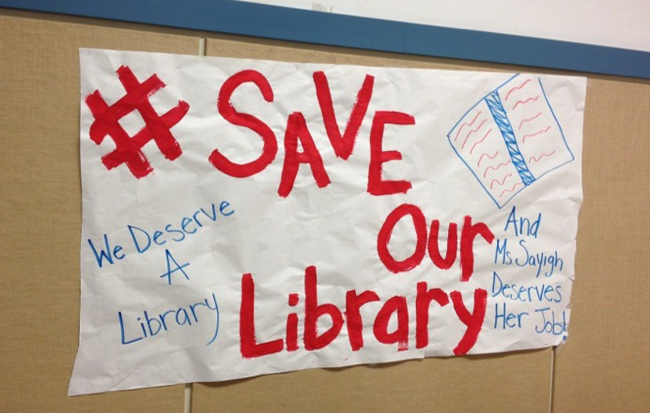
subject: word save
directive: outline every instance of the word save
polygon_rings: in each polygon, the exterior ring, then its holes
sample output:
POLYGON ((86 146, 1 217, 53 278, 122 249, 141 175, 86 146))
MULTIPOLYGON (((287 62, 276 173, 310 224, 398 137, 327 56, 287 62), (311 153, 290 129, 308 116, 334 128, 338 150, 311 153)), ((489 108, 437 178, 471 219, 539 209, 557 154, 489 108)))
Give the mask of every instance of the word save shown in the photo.
MULTIPOLYGON (((235 90, 244 83, 252 83, 258 88, 266 102, 273 102, 274 94, 271 84, 262 73, 252 70, 244 70, 233 75, 224 82, 219 92, 217 107, 222 117, 231 124, 248 128, 258 134, 264 143, 258 158, 243 164, 239 164, 231 161, 216 148, 209 157, 209 161, 215 168, 228 175, 239 178, 246 178, 261 172, 276 159, 278 151, 278 140, 271 127, 255 116, 235 109, 231 102, 231 98, 235 90)), ((318 148, 313 139, 304 115, 300 112, 294 112, 288 116, 284 139, 284 147, 285 155, 278 192, 281 197, 287 197, 293 188, 300 164, 305 164, 309 166, 316 184, 320 188, 327 187, 331 182, 318 148), (302 148, 302 152, 298 150, 298 142, 302 148)), ((342 132, 337 121, 327 78, 323 71, 313 72, 313 78, 318 102, 323 119, 326 132, 336 156, 347 161, 353 152, 356 138, 372 97, 374 82, 374 76, 367 75, 358 93, 346 126, 342 132)), ((394 111, 376 111, 373 117, 370 134, 370 160, 368 170, 367 192, 375 196, 405 193, 412 187, 411 182, 404 180, 383 180, 382 175, 382 165, 389 161, 402 160, 401 152, 394 150, 383 150, 383 136, 386 125, 415 125, 414 117, 405 113, 394 111)))

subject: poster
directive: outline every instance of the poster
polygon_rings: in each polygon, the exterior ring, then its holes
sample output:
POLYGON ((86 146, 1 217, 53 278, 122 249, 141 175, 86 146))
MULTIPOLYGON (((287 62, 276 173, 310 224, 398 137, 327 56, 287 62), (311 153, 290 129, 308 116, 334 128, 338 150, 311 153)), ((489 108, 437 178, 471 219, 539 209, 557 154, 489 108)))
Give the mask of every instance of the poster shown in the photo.
POLYGON ((568 338, 578 213, 582 198, 581 179, 582 127, 586 80, 578 77, 309 64, 81 49, 80 142, 83 202, 80 343, 68 394, 75 395, 191 382, 216 381, 304 369, 513 351, 559 345, 568 338))

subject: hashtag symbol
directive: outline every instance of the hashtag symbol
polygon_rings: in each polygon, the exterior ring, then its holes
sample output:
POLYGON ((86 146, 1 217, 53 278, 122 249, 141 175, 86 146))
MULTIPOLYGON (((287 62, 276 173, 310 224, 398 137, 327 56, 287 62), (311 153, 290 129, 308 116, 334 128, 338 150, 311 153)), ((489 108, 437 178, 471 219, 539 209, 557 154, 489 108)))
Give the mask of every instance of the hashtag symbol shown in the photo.
POLYGON ((98 90, 88 96, 85 100, 95 119, 90 128, 89 136, 99 146, 107 135, 111 137, 115 144, 115 149, 102 157, 102 162, 109 170, 121 164, 125 163, 133 175, 139 179, 149 174, 153 169, 141 149, 146 144, 153 139, 159 149, 166 159, 173 161, 182 154, 182 150, 169 129, 175 125, 182 119, 189 110, 189 106, 187 102, 179 100, 178 105, 161 116, 154 110, 148 98, 166 85, 154 74, 142 83, 139 82, 129 67, 121 66, 116 72, 120 81, 127 93, 115 103, 109 107, 98 90), (145 124, 143 128, 132 137, 122 128, 118 121, 135 110, 139 112, 145 124))

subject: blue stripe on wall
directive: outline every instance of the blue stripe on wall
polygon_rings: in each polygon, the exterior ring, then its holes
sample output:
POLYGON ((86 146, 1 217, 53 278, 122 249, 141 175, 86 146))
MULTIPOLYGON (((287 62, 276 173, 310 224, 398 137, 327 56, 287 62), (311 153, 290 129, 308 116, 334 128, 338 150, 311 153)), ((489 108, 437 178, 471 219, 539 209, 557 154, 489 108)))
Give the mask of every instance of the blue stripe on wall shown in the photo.
POLYGON ((650 79, 650 52, 646 52, 577 43, 408 23, 350 16, 227 0, 112 0, 108 2, 68 0, 0 0, 0 7, 46 12, 214 32, 302 42, 418 55, 584 72, 650 79))

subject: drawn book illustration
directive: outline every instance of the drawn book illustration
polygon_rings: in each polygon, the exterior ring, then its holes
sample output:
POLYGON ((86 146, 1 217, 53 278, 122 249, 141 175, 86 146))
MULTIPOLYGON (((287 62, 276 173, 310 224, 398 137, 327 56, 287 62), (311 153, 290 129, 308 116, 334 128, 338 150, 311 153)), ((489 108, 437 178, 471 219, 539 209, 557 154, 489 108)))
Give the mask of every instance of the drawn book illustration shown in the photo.
POLYGON ((449 141, 457 154, 468 167, 500 209, 521 191, 549 172, 575 159, 573 154, 567 144, 561 127, 557 120, 545 93, 540 79, 531 75, 516 75, 486 96, 469 110, 452 129, 448 135, 449 141))

